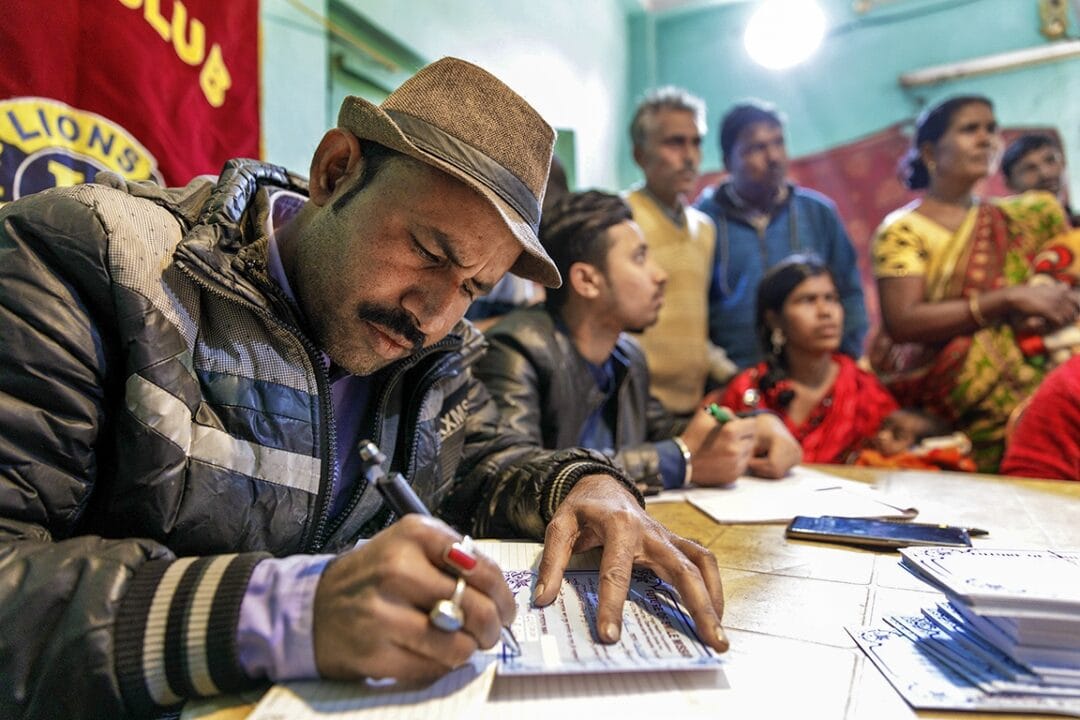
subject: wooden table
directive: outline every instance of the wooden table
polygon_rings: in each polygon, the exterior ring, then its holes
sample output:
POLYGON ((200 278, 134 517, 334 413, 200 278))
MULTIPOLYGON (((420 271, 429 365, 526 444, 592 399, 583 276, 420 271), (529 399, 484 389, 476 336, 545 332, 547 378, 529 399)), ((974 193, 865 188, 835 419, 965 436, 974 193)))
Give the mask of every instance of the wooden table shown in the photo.
MULTIPOLYGON (((832 544, 786 540, 781 525, 719 525, 687 504, 663 504, 649 508, 652 515, 671 528, 707 546, 719 558, 726 595, 725 625, 732 643, 727 671, 733 687, 753 686, 763 693, 785 693, 791 698, 789 717, 851 718, 974 717, 967 713, 913 712, 854 643, 843 627, 877 623, 882 616, 932 603, 936 595, 898 566, 898 554, 854 549, 832 544), (798 699, 813 700, 809 707, 798 711, 798 699)), ((1080 483, 1008 479, 996 476, 870 470, 850 467, 822 466, 817 469, 868 482, 892 497, 912 500, 920 510, 919 520, 990 529, 990 536, 974 540, 977 547, 1080 548, 1080 483)))
MULTIPOLYGON (((772 717, 885 720, 891 718, 985 718, 1033 717, 913 711, 856 646, 843 627, 878 623, 883 616, 932 604, 938 596, 898 566, 899 554, 855 549, 832 544, 786 540, 782 525, 720 525, 687 503, 650 504, 649 513, 675 531, 707 546, 719 559, 726 596, 725 627, 732 643, 723 668, 730 688, 719 693, 713 717, 772 717)), ((899 500, 909 500, 920 509, 919 520, 985 528, 991 535, 974 540, 977 547, 1080 548, 1080 483, 1028 480, 994 476, 873 470, 853 467, 819 466, 822 470, 869 483, 899 500)), ((184 717, 219 720, 244 717, 253 706, 236 699, 189 708, 184 717)))

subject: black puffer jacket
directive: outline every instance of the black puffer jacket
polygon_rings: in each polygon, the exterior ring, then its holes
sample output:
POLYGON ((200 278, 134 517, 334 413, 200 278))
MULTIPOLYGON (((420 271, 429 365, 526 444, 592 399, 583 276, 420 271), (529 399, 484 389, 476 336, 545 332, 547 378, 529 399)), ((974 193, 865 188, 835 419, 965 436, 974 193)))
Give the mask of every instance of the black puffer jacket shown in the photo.
MULTIPOLYGON (((190 697, 246 687, 236 656, 234 628, 252 567, 264 556, 346 549, 390 520, 373 488, 358 487, 348 508, 331 522, 328 510, 337 452, 326 370, 289 305, 267 277, 265 225, 269 193, 281 188, 304 191, 303 183, 280 168, 240 160, 229 165, 216 185, 206 178, 174 191, 105 178, 108 185, 86 185, 41 193, 0 208, 0 717, 143 717, 190 697)), ((478 333, 465 322, 437 346, 394 367, 371 397, 378 407, 372 435, 425 501, 451 523, 476 535, 542 538, 544 525, 576 479, 587 472, 618 474, 603 457, 576 450, 556 455, 529 448, 520 436, 496 430, 497 411, 469 369, 484 345, 478 333)))
MULTIPOLYGON (((586 361, 575 348, 571 339, 544 307, 537 306, 510 313, 486 332, 490 347, 478 363, 475 372, 488 388, 499 407, 501 425, 526 436, 533 442, 549 449, 569 448, 578 444, 587 420, 605 399, 586 361)), ((672 439, 686 425, 668 412, 649 392, 649 376, 644 354, 632 338, 623 333, 618 339, 614 353, 617 391, 617 409, 614 424, 614 459, 639 484, 658 489, 663 485, 655 442, 672 439)))

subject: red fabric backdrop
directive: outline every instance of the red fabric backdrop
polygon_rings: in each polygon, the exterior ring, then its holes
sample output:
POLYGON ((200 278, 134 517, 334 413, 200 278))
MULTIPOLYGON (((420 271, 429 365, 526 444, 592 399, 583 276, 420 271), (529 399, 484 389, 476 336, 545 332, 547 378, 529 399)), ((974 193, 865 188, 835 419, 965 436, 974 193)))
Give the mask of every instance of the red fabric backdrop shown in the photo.
MULTIPOLYGON (((905 132, 906 124, 900 123, 889 127, 874 134, 822 152, 790 160, 789 177, 795 183, 822 192, 834 201, 858 254, 872 336, 880 321, 879 304, 870 261, 870 245, 874 231, 888 213, 908 203, 918 195, 908 190, 900 181, 898 172, 899 162, 910 145, 910 136, 905 132)), ((980 195, 989 197, 1007 195, 1008 191, 1000 174, 996 174, 986 180, 978 190, 980 195)), ((1058 137, 1055 130, 1043 128, 1010 128, 1002 132, 1003 147, 1024 132, 1038 132, 1058 137)), ((725 174, 721 171, 705 172, 699 180, 697 191, 718 182, 725 174)))
POLYGON ((232 156, 260 156, 259 95, 258 0, 5 0, 0 36, 4 67, 0 75, 0 203, 51 186, 90 180, 99 169, 112 169, 131 179, 153 178, 168 184, 183 184, 196 174, 219 172, 224 161, 232 156))

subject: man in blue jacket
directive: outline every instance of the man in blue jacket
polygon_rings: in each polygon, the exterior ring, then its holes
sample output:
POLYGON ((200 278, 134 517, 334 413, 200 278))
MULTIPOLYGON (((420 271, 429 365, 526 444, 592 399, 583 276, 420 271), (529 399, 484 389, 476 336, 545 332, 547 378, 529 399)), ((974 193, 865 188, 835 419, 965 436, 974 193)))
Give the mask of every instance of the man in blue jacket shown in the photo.
POLYGON ((709 294, 709 321, 711 342, 722 348, 741 369, 761 361, 754 328, 755 290, 765 270, 792 253, 811 252, 823 258, 833 272, 846 316, 841 350, 854 357, 861 356, 868 325, 856 253, 833 204, 825 195, 787 182, 787 158, 782 117, 773 107, 755 101, 734 106, 721 121, 720 148, 730 179, 704 191, 694 206, 711 217, 717 228, 714 268, 709 294))

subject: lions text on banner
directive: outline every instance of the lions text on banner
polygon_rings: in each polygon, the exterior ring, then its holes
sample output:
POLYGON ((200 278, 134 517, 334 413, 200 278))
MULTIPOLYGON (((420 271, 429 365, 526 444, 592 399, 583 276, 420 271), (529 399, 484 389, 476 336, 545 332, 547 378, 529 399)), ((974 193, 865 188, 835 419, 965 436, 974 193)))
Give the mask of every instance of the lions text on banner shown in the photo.
POLYGON ((130 179, 181 185, 197 174, 218 173, 227 158, 260 156, 258 0, 7 0, 0 36, 6 70, 0 74, 0 203, 43 189, 91 180, 99 170, 110 170, 130 179))

